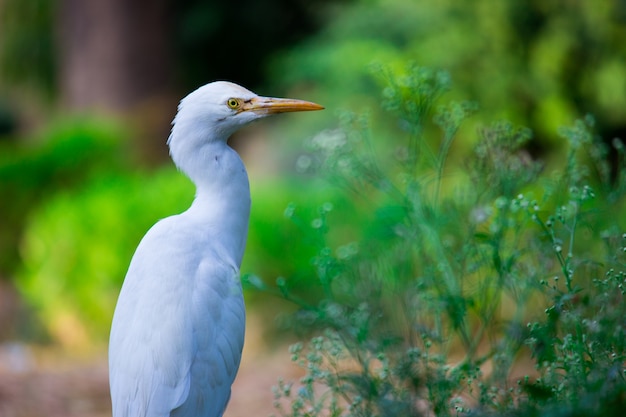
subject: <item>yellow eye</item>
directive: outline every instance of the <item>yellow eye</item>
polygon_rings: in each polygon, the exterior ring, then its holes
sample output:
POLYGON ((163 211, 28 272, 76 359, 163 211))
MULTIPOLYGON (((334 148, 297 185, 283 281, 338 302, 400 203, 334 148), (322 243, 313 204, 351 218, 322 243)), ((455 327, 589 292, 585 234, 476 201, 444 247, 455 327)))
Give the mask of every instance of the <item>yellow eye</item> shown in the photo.
POLYGON ((235 98, 231 98, 227 100, 227 104, 229 108, 233 109, 237 109, 239 108, 241 104, 240 100, 239 100, 235 98))

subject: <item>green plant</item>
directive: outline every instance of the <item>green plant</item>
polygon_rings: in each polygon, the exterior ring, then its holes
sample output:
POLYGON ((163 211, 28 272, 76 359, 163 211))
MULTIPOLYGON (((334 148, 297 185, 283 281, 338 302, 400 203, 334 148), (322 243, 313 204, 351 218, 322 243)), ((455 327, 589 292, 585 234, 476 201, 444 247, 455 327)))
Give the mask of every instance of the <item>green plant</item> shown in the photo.
MULTIPOLYGON (((361 0, 348 3, 330 13, 322 30, 297 47, 275 56, 270 69, 275 83, 302 88, 314 88, 313 97, 320 102, 353 109, 366 105, 372 108, 372 120, 379 121, 377 89, 366 69, 372 61, 384 63, 400 71, 408 59, 428 66, 448 69, 455 81, 454 95, 480 102, 482 120, 505 119, 531 127, 535 135, 533 148, 542 152, 561 151, 557 128, 587 111, 598 115, 597 130, 609 138, 625 134, 626 95, 620 93, 626 89, 626 62, 622 45, 626 40, 626 33, 622 29, 626 15, 619 0, 599 0, 594 6, 584 1, 555 0, 549 5, 537 2, 502 1, 495 4, 489 0, 462 2, 451 0, 428 2, 396 0, 361 0)), ((315 120, 304 120, 297 125, 308 124, 313 133, 317 125, 315 120)), ((318 117, 333 118, 331 111, 318 117)), ((460 148, 466 144, 458 143, 454 146, 460 148)))
POLYGON ((401 76, 380 67, 376 72, 385 85, 383 107, 400 120, 394 137, 377 138, 367 116, 343 115, 341 129, 324 132, 311 140, 306 167, 322 174, 353 197, 352 215, 367 221, 349 225, 332 223, 337 208, 329 201, 310 218, 291 205, 285 213, 299 225, 304 239, 317 245, 309 279, 320 287, 316 297, 303 292, 281 277, 272 288, 256 277, 248 277, 248 283, 294 302, 300 310, 292 316, 293 327, 314 338, 291 347, 292 359, 306 371, 299 384, 281 381, 274 390, 278 413, 288 416, 612 415, 626 404, 625 343, 626 227, 623 216, 626 189, 624 148, 620 140, 613 143, 616 165, 608 164, 609 148, 593 135, 590 117, 560 132, 569 145, 564 164, 543 164, 533 159, 524 146, 532 136, 529 130, 500 122, 480 129, 471 155, 463 158, 450 152, 457 137, 465 134, 460 125, 476 108, 467 102, 440 103, 450 84, 448 75, 412 65, 401 76))
POLYGON ((142 174, 107 173, 93 178, 82 187, 57 193, 31 213, 21 241, 22 266, 19 270, 16 285, 25 299, 34 310, 51 339, 62 346, 77 349, 93 347, 106 340, 116 299, 133 252, 142 236, 157 219, 185 210, 193 197, 193 185, 174 169, 168 168, 151 174, 149 182, 142 174))
POLYGON ((19 241, 29 214, 48 198, 61 190, 68 190, 82 187, 84 183, 105 171, 109 172, 125 168, 129 165, 120 141, 124 136, 123 130, 119 124, 109 120, 90 118, 67 118, 55 122, 27 141, 8 142, 0 144, 0 194, 2 198, 0 205, 0 274, 1 278, 12 277, 19 264, 18 248, 19 241))
MULTIPOLYGON (((81 349, 100 346, 107 340, 113 309, 132 255, 142 236, 158 219, 184 211, 192 201, 194 190, 190 181, 171 166, 156 171, 129 173, 125 170, 84 173, 88 178, 76 178, 76 183, 65 189, 57 190, 24 214, 25 220, 24 230, 19 234, 21 263, 17 269, 16 284, 25 300, 34 311, 46 334, 34 335, 66 347, 81 349)), ((317 289, 305 279, 309 259, 315 252, 314 241, 309 245, 285 246, 298 227, 288 223, 276 226, 282 216, 280 211, 301 185, 284 179, 268 179, 252 183, 253 207, 247 249, 242 271, 255 270, 265 275, 287 273, 302 290, 317 289)), ((268 306, 255 301, 255 294, 246 294, 248 306, 259 314, 273 315, 286 304, 274 303, 268 306)), ((336 198, 338 193, 330 193, 323 187, 309 187, 308 194, 317 198, 336 198)), ((24 332, 32 340, 33 332, 24 328, 24 332)))

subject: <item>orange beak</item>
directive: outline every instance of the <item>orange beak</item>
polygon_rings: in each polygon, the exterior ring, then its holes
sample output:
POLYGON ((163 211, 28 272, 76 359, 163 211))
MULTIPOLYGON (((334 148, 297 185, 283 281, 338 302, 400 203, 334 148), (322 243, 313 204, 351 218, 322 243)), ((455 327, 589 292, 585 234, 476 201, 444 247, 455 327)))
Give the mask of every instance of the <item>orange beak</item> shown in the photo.
POLYGON ((268 115, 287 112, 312 111, 325 109, 324 107, 315 103, 302 100, 282 98, 260 97, 256 97, 243 103, 240 111, 250 111, 261 114, 268 115))

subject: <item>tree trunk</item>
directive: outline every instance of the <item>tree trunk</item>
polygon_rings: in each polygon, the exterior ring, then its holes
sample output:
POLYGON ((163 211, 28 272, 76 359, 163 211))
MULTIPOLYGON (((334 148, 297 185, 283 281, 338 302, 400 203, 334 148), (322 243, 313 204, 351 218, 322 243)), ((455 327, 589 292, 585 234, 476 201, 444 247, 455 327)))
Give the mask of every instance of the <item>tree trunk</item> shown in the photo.
POLYGON ((176 109, 176 99, 172 94, 172 53, 169 43, 172 25, 169 19, 169 2, 165 0, 62 0, 58 11, 59 79, 61 102, 68 110, 99 111, 123 116, 136 127, 142 156, 148 160, 159 159, 166 155, 165 142, 171 119, 176 109), (158 147, 156 141, 164 144, 158 147))

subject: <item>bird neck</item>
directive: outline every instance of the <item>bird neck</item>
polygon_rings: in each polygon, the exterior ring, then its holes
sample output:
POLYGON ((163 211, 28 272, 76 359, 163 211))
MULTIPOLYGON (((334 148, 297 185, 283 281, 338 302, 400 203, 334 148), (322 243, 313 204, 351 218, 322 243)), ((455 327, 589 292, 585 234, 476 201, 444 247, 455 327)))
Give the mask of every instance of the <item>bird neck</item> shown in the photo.
POLYGON ((206 144, 196 156, 203 163, 192 165, 193 169, 187 170, 186 173, 196 185, 196 196, 191 206, 184 214, 189 217, 206 233, 212 245, 217 245, 213 249, 227 256, 232 256, 231 260, 238 268, 241 264, 247 237, 250 208, 250 194, 248 177, 243 162, 237 153, 224 142, 206 144))

